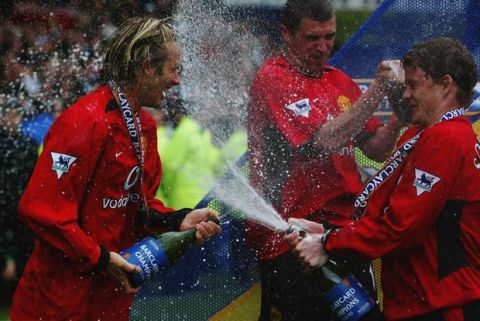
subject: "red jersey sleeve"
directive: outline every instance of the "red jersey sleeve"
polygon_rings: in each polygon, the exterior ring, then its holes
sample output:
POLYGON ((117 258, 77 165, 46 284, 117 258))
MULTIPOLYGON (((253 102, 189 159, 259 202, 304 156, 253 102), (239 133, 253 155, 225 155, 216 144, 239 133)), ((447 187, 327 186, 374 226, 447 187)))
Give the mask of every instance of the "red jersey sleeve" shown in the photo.
POLYGON ((83 109, 79 112, 64 112, 57 120, 47 134, 43 151, 39 158, 29 183, 19 205, 20 218, 33 230, 39 240, 48 244, 62 252, 72 260, 78 263, 79 270, 83 271, 92 269, 98 261, 101 251, 99 246, 80 226, 79 210, 85 193, 87 193, 87 186, 94 172, 96 163, 102 151, 107 129, 102 120, 97 121, 91 113, 87 112, 87 108, 83 109))
POLYGON ((408 247, 420 243, 424 236, 425 231, 432 226, 438 217, 456 183, 457 174, 454 168, 461 168, 463 153, 457 141, 450 135, 443 135, 438 133, 438 127, 424 133, 406 162, 399 178, 398 174, 390 179, 398 178, 397 182, 385 182, 385 186, 390 186, 390 191, 386 191, 381 187, 372 194, 366 213, 360 220, 330 234, 327 243, 327 251, 352 251, 370 258, 377 258, 400 248, 408 247))

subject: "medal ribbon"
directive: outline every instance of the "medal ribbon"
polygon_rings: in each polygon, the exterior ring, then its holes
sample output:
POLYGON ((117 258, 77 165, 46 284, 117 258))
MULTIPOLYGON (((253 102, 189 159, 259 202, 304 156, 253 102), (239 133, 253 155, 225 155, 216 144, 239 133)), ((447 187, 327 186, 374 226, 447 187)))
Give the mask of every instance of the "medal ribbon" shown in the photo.
POLYGON ((144 157, 145 152, 142 146, 142 130, 140 117, 135 116, 129 103, 122 90, 120 85, 115 85, 115 81, 109 80, 108 84, 116 101, 119 105, 121 110, 121 114, 131 141, 132 146, 138 162, 140 174, 140 192, 142 196, 143 203, 141 208, 143 211, 143 217, 140 218, 141 224, 145 227, 148 221, 148 207, 145 194, 143 188, 144 157))
MULTIPOLYGON (((371 194, 389 178, 400 166, 406 159, 413 150, 415 145, 423 132, 423 128, 421 131, 392 153, 392 154, 387 160, 384 166, 371 177, 369 181, 365 184, 364 188, 355 201, 354 206, 354 220, 358 220, 363 214, 367 206, 371 194)), ((465 112, 465 108, 461 107, 447 112, 440 118, 439 123, 457 117, 464 116, 465 112)))
MULTIPOLYGON (((412 138, 396 150, 392 154, 387 160, 385 165, 374 175, 370 179, 365 186, 363 190, 357 198, 354 205, 354 220, 360 219, 366 209, 370 195, 374 191, 394 173, 406 159, 413 150, 416 143, 419 139, 424 130, 422 129, 412 138)), ((381 274, 382 274, 382 258, 377 258, 372 261, 371 266, 371 272, 373 277, 378 303, 381 311, 383 311, 383 291, 381 274)), ((465 108, 457 108, 446 113, 440 118, 439 123, 456 117, 464 116, 465 112, 465 108)))

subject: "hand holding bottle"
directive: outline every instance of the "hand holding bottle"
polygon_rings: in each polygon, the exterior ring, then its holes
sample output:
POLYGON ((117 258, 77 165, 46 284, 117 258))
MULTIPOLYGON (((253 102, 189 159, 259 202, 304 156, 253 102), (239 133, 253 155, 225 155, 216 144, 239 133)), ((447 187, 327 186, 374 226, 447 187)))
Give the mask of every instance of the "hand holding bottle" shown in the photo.
POLYGON ((299 253, 300 258, 310 271, 311 276, 314 280, 318 293, 322 295, 327 305, 337 321, 383 321, 385 320, 381 313, 378 305, 365 288, 360 283, 352 273, 339 261, 335 261, 329 258, 324 249, 322 239, 325 231, 322 225, 304 220, 289 219, 290 226, 285 233, 285 237, 291 244, 295 244, 295 251, 299 253))
POLYGON ((309 233, 295 246, 295 251, 302 262, 305 266, 305 269, 307 272, 318 268, 324 265, 329 259, 329 257, 324 248, 322 242, 322 238, 323 234, 315 234, 309 233))
POLYGON ((213 236, 221 233, 221 228, 219 224, 219 213, 215 211, 208 208, 202 208, 193 210, 186 215, 180 226, 181 231, 187 230, 195 227, 196 231, 196 243, 201 244, 206 241, 207 241, 213 236))
POLYGON ((108 264, 104 272, 115 282, 119 289, 126 293, 130 293, 134 294, 138 292, 141 288, 135 288, 130 285, 128 274, 133 273, 139 273, 141 269, 139 268, 141 267, 131 264, 120 255, 115 252, 110 252, 110 259, 108 264))
MULTIPOLYGON (((130 285, 125 287, 125 291, 135 291, 139 286, 160 273, 165 268, 172 265, 183 256, 187 249, 194 243, 200 244, 208 240, 212 236, 221 232, 219 221, 219 215, 217 212, 207 208, 193 210, 186 215, 180 225, 180 231, 173 231, 146 238, 119 253, 129 264, 128 268, 132 265, 139 268, 138 272, 128 274, 128 280, 130 285)), ((125 282, 123 279, 123 271, 113 270, 117 273, 122 286, 125 282)))
POLYGON ((321 224, 303 219, 290 218, 288 222, 290 226, 297 226, 307 233, 302 235, 298 231, 285 235, 285 237, 292 246, 304 265, 306 266, 306 272, 323 266, 328 261, 329 257, 324 248, 322 242, 322 236, 325 231, 323 225, 321 224))

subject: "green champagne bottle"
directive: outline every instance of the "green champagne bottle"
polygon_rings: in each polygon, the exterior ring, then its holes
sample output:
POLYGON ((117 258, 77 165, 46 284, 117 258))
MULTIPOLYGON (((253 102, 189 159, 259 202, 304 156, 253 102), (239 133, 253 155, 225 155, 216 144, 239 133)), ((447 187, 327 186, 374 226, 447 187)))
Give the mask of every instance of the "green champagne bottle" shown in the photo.
POLYGON ((141 272, 129 275, 130 282, 133 287, 137 287, 151 279, 160 273, 165 268, 172 265, 181 258, 186 251, 196 241, 196 228, 183 231, 176 231, 163 233, 153 237, 148 237, 118 253, 130 263, 141 267, 141 272))
MULTIPOLYGON (((353 274, 349 272, 347 268, 338 262, 329 259, 324 265, 310 272, 315 281, 315 285, 319 293, 323 298, 337 320, 342 321, 383 321, 385 320, 381 313, 377 303, 360 283, 353 274)), ((289 234, 293 232, 298 231, 303 238, 307 233, 297 226, 291 224, 285 233, 289 234)))

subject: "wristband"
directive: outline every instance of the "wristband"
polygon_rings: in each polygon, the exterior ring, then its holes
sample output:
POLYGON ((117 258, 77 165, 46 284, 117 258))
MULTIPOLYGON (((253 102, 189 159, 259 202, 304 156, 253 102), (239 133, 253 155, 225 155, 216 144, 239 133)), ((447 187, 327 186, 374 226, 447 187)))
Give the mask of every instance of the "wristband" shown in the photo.
POLYGON ((326 248, 329 234, 337 229, 329 229, 323 234, 321 239, 322 245, 324 249, 324 250, 328 255, 327 246, 326 248))
POLYGON ((102 246, 100 246, 101 251, 100 254, 99 259, 97 263, 93 269, 93 272, 102 271, 107 267, 110 261, 110 253, 102 246))

